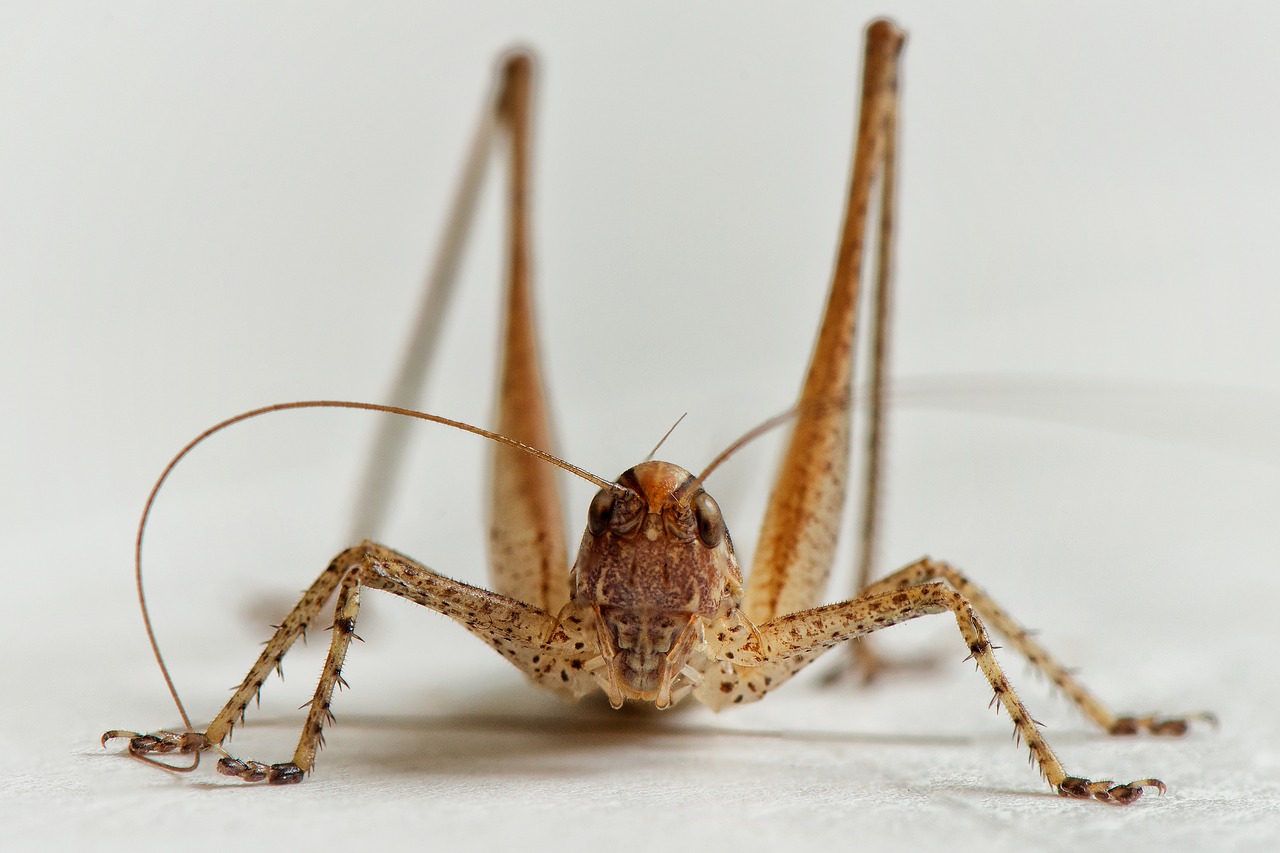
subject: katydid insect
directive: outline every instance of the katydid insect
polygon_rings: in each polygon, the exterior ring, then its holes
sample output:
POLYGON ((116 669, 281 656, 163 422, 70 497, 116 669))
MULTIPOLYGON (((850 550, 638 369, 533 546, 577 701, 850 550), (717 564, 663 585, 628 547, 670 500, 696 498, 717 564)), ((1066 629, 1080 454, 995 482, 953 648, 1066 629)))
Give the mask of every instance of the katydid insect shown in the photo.
POLYGON ((1111 734, 1182 735, 1196 716, 1119 716, 1108 709, 964 573, 927 557, 872 583, 868 575, 875 532, 886 377, 886 347, 894 205, 898 59, 906 37, 891 23, 880 19, 867 28, 860 114, 846 211, 831 289, 799 401, 786 417, 793 430, 766 515, 754 564, 744 581, 722 513, 704 484, 737 443, 697 474, 666 462, 645 460, 610 482, 549 454, 550 434, 531 312, 527 196, 531 58, 520 53, 504 63, 493 112, 510 143, 511 173, 506 336, 495 431, 397 407, 327 401, 288 403, 240 414, 202 433, 169 464, 149 498, 137 544, 155 496, 176 463, 209 435, 251 417, 291 408, 348 407, 396 413, 462 429, 496 442, 491 554, 494 592, 454 581, 382 545, 367 540, 336 556, 281 623, 231 698, 204 731, 195 730, 169 682, 187 731, 146 733, 112 730, 102 739, 126 738, 130 755, 169 769, 194 770, 205 750, 219 752, 218 771, 248 782, 295 783, 312 770, 356 625, 363 588, 389 591, 452 618, 504 656, 538 686, 575 698, 601 690, 615 709, 632 700, 666 710, 691 697, 714 709, 760 700, 829 649, 887 626, 929 614, 951 613, 967 649, 1051 789, 1064 796, 1126 805, 1165 785, 1154 777, 1121 784, 1069 775, 1011 686, 993 652, 989 629, 1028 659, 1101 729, 1111 734), (222 746, 291 645, 335 598, 331 645, 292 760, 272 764, 232 757, 222 746), (835 553, 849 469, 854 343, 864 251, 871 212, 877 211, 875 281, 867 300, 871 317, 870 416, 858 595, 841 603, 819 606, 835 553), (586 530, 570 570, 553 467, 569 471, 600 487, 587 509, 586 530), (172 752, 193 756, 190 766, 172 767, 154 757, 172 752))

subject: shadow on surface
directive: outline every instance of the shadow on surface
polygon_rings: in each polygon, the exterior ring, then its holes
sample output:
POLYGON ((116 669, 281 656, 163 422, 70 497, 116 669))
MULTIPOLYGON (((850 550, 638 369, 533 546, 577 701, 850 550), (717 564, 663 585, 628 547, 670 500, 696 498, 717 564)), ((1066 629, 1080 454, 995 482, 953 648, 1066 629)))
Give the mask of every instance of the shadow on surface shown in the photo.
MULTIPOLYGON (((600 755, 617 754, 619 762, 652 762, 667 754, 680 756, 681 763, 696 761, 703 755, 698 743, 733 738, 783 743, 889 745, 936 748, 973 745, 973 738, 902 733, 861 733, 814 728, 799 720, 794 728, 743 727, 710 721, 701 709, 658 712, 648 707, 628 705, 616 712, 600 697, 589 697, 572 705, 515 683, 466 693, 445 712, 392 715, 355 712, 339 715, 337 725, 326 732, 329 744, 318 759, 319 774, 336 769, 365 777, 392 775, 484 777, 558 777, 600 773, 600 755)), ((291 746, 301 719, 294 715, 256 717, 249 726, 272 741, 272 756, 281 755, 281 737, 291 746)), ((228 751, 241 758, 268 758, 240 752, 233 741, 228 751)), ((215 786, 223 783, 206 777, 200 781, 215 786)))

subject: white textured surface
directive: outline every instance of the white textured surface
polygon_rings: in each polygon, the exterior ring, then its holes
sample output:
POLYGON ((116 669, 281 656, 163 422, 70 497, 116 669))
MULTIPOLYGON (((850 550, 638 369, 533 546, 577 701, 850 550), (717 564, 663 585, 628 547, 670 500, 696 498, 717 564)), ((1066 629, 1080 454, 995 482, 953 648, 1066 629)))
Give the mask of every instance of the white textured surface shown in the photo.
MULTIPOLYGON (((1238 3, 1225 13, 1186 3, 1113 4, 805 4, 804 11, 739 4, 483 4, 193 6, 13 4, 0 11, 0 369, 6 400, 0 516, 10 584, 4 629, 0 821, 11 849, 302 849, 306 843, 451 849, 726 848, 1269 850, 1280 837, 1275 525, 1280 508, 1277 161, 1280 21, 1238 3), (605 475, 631 464, 682 410, 691 413, 663 454, 693 467, 749 425, 787 405, 808 350, 832 250, 847 157, 861 25, 882 11, 908 27, 897 366, 935 407, 946 384, 984 414, 906 408, 895 418, 885 563, 901 564, 925 551, 961 565, 1111 701, 1128 710, 1217 710, 1223 727, 1178 741, 1097 737, 1008 654, 1006 668, 1073 773, 1124 779, 1156 774, 1171 792, 1124 811, 1051 798, 1027 767, 944 618, 894 630, 887 652, 938 654, 939 674, 896 678, 871 691, 825 690, 810 678, 737 713, 639 717, 563 706, 526 688, 502 662, 439 617, 372 599, 318 773, 297 789, 262 789, 152 771, 97 747, 102 729, 175 724, 146 649, 129 587, 132 525, 147 487, 170 452, 208 423, 255 404, 304 397, 375 398, 383 392, 495 54, 520 39, 544 57, 538 128, 538 263, 545 345, 566 456, 605 475)), ((147 550, 159 629, 192 714, 207 720, 248 665, 263 628, 341 545, 368 418, 312 413, 244 427, 196 455, 166 491, 147 550)), ((388 542, 455 576, 482 578, 482 454, 474 441, 426 429, 388 542)), ((451 417, 487 421, 498 225, 488 204, 428 406, 451 417)), ((275 761, 288 756, 323 641, 293 655, 235 750, 275 761)), ((749 551, 777 441, 765 441, 716 476, 715 488, 742 550, 749 551)), ((580 518, 588 490, 573 486, 571 518, 580 518)))

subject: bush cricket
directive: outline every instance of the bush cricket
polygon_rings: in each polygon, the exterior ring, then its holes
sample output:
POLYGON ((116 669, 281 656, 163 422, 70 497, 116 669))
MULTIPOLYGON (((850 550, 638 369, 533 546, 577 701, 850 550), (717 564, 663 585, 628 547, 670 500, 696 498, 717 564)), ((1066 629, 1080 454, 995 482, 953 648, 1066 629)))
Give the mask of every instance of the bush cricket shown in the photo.
POLYGON ((520 52, 506 58, 491 114, 507 141, 510 160, 508 274, 497 422, 493 431, 400 407, 330 401, 287 403, 247 412, 212 427, 185 447, 164 471, 148 499, 136 545, 158 491, 176 464, 203 439, 239 421, 284 409, 335 407, 368 409, 418 418, 477 434, 496 443, 490 547, 493 592, 456 582, 381 544, 365 540, 335 557, 281 623, 231 698, 203 732, 194 728, 164 671, 187 731, 108 731, 102 741, 125 738, 131 755, 170 770, 194 770, 205 750, 219 753, 218 771, 248 782, 295 783, 312 770, 332 716, 329 705, 356 627, 363 588, 387 591, 448 616, 503 655, 535 684, 574 699, 601 691, 615 709, 630 701, 666 710, 691 697, 716 710, 761 699, 832 647, 918 616, 951 613, 967 651, 1052 790, 1063 796, 1127 805, 1166 785, 1154 777, 1118 784, 1069 774, 1003 673, 994 653, 990 630, 1044 674, 1097 726, 1111 735, 1182 735, 1196 716, 1117 715, 1104 705, 966 575, 947 564, 925 557, 875 582, 869 576, 876 529, 886 383, 898 109, 898 61, 906 36, 888 20, 868 25, 852 176, 829 296, 799 400, 790 412, 751 431, 696 474, 673 464, 646 459, 610 482, 553 456, 531 307, 528 193, 531 57, 520 52), (335 601, 330 649, 291 760, 272 764, 233 757, 222 746, 288 650, 331 600, 335 601), (753 566, 744 579, 721 510, 704 486, 714 470, 739 446, 780 421, 793 430, 768 506, 753 566), (869 421, 857 596, 820 607, 835 551, 848 479, 856 320, 863 301, 871 321, 869 421), (559 467, 600 487, 586 511, 587 522, 576 560, 569 564, 554 468, 559 467), (871 231, 876 270, 866 298, 859 298, 863 260, 871 231), (155 758, 172 752, 192 756, 190 765, 172 766, 155 758))

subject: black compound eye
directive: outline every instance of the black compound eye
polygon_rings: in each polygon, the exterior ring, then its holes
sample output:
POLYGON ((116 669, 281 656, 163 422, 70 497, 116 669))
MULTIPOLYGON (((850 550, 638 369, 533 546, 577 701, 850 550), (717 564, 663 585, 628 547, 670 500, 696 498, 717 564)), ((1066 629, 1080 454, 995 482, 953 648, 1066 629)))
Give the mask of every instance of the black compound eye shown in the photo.
POLYGON ((713 498, 705 492, 699 492, 691 502, 697 525, 699 538, 706 547, 714 548, 724 539, 725 527, 720 509, 713 498))
POLYGON ((609 490, 600 490, 589 504, 587 526, 590 533, 594 536, 598 536, 606 530, 612 517, 616 497, 614 492, 609 490))

